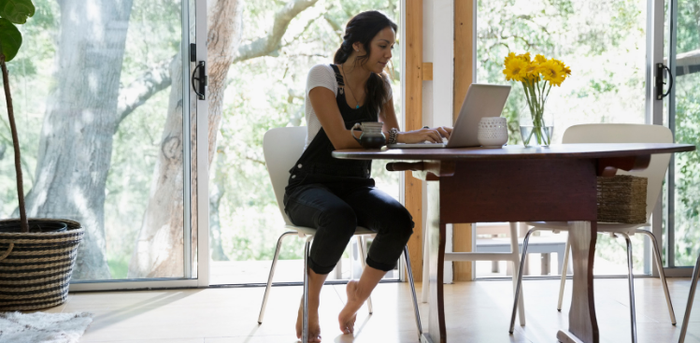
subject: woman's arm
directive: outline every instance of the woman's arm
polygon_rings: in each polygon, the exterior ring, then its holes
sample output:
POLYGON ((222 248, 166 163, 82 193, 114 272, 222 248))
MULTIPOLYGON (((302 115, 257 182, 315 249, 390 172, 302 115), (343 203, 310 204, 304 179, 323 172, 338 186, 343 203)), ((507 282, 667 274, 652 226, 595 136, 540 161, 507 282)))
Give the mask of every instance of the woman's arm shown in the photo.
POLYGON ((361 145, 354 139, 351 131, 345 128, 345 124, 337 104, 335 94, 330 89, 322 87, 315 87, 309 91, 308 95, 314 111, 326 134, 336 150, 355 148, 361 148, 361 145))
MULTIPOLYGON (((432 142, 442 142, 442 137, 449 138, 453 128, 447 127, 437 127, 435 128, 422 128, 422 129, 405 132, 400 132, 397 136, 397 142, 404 143, 418 143, 427 141, 432 142)), ((389 99, 383 105, 379 115, 379 120, 384 123, 383 130, 388 141, 389 136, 389 132, 392 128, 396 128, 400 130, 393 104, 393 99, 389 99)))

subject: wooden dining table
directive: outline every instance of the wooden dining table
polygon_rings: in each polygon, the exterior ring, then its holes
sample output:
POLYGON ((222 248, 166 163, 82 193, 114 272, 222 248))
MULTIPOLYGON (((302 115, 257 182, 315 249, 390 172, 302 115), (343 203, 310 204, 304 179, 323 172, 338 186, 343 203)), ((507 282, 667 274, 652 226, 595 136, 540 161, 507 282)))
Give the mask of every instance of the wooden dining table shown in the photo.
MULTIPOLYGON (((471 148, 407 149, 379 149, 375 150, 349 149, 333 151, 333 156, 342 159, 387 160, 387 169, 394 171, 411 170, 414 176, 426 181, 428 202, 427 227, 428 250, 426 264, 430 274, 429 291, 428 330, 420 337, 423 342, 443 343, 449 341, 445 323, 444 262, 450 258, 446 251, 446 224, 457 223, 542 221, 569 221, 571 229, 569 235, 571 241, 573 268, 573 286, 568 328, 559 330, 556 335, 560 342, 599 343, 599 333, 594 304, 593 272, 597 227, 596 181, 598 176, 614 176, 617 170, 638 170, 647 168, 652 155, 696 150, 694 145, 667 143, 609 143, 603 144, 565 144, 540 147, 505 146, 498 149, 471 148)), ((509 313, 503 317, 504 323, 509 320, 509 313)))

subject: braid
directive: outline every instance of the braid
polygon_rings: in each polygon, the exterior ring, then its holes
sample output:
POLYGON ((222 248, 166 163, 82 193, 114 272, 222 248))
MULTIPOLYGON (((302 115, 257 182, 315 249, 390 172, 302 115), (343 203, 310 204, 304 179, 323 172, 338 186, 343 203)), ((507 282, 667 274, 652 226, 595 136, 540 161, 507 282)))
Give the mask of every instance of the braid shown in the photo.
MULTIPOLYGON (((352 45, 348 39, 344 40, 340 47, 336 52, 334 56, 334 63, 337 64, 341 64, 345 62, 352 52, 353 48, 352 49, 352 45)), ((346 37, 348 36, 347 34, 346 37)))

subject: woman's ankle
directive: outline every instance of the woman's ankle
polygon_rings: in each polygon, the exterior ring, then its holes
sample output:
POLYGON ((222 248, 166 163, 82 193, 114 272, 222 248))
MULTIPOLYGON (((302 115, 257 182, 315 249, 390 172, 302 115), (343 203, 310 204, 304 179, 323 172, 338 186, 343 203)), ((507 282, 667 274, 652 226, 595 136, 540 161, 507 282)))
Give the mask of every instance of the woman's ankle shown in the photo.
MULTIPOLYGON (((318 311, 318 310, 320 306, 320 298, 318 297, 309 297, 308 300, 308 307, 310 311, 318 311)), ((302 309, 304 304, 304 298, 302 294, 300 305, 300 309, 302 309)))
POLYGON ((387 272, 367 266, 366 266, 359 280, 355 289, 355 294, 357 298, 363 301, 367 299, 371 294, 373 290, 386 273, 387 272))

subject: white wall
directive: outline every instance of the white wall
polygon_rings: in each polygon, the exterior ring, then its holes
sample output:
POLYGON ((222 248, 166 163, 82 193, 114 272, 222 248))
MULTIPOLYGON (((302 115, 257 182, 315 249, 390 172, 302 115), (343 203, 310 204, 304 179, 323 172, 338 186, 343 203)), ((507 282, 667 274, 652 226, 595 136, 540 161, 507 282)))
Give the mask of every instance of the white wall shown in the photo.
MULTIPOLYGON (((423 62, 433 62, 433 81, 423 81, 422 114, 423 125, 434 126, 453 126, 454 60, 454 0, 424 0, 423 5, 423 62)), ((444 277, 444 283, 453 283, 453 269, 452 262, 445 262, 444 277)), ((446 252, 452 252, 452 226, 448 224, 446 242, 446 252)), ((423 209, 429 208, 426 203, 427 189, 423 183, 423 209)), ((427 229, 427 214, 423 214, 423 227, 427 229)))
POLYGON ((423 62, 433 62, 433 81, 425 81, 423 92, 423 119, 424 125, 435 126, 453 126, 453 93, 454 83, 453 79, 454 71, 454 50, 453 46, 454 38, 454 0, 424 0, 424 10, 423 19, 424 25, 423 48, 423 62))

